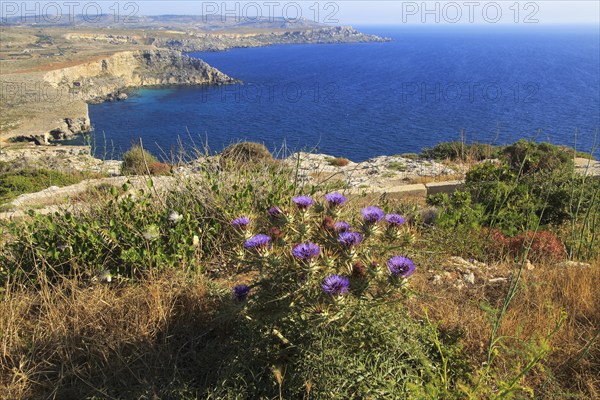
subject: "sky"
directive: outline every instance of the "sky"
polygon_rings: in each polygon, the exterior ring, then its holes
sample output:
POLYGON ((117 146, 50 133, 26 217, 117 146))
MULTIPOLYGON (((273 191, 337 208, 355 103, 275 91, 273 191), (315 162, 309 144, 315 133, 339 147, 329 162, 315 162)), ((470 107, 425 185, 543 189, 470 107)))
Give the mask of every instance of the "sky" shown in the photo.
POLYGON ((322 1, 310 0, 306 1, 268 0, 247 1, 145 0, 133 1, 103 0, 7 1, 1 0, 0 5, 1 17, 33 10, 48 11, 47 14, 55 14, 55 10, 67 13, 86 9, 91 12, 101 11, 110 15, 118 11, 122 15, 146 15, 179 14, 196 15, 217 14, 250 21, 258 16, 267 17, 283 17, 291 20, 301 17, 328 24, 378 25, 405 24, 419 25, 428 24, 509 24, 513 25, 600 24, 600 1, 596 0, 563 1, 559 0, 524 1, 509 0, 483 1, 466 0, 462 1, 372 1, 364 0, 322 1))

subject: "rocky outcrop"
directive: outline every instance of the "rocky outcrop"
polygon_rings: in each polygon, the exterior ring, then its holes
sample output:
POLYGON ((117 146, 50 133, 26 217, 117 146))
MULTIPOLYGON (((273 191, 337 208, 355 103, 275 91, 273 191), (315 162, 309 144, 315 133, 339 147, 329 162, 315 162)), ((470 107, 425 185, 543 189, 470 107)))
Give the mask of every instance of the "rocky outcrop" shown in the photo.
POLYGON ((35 93, 51 93, 53 96, 39 96, 32 101, 21 96, 15 96, 14 102, 20 101, 24 104, 13 104, 6 102, 7 107, 22 107, 23 114, 37 116, 29 121, 22 121, 11 136, 21 141, 29 141, 43 145, 55 140, 61 140, 89 131, 91 127, 87 103, 124 100, 128 97, 123 91, 129 88, 162 85, 218 85, 232 83, 237 81, 202 61, 186 56, 177 51, 164 49, 147 50, 122 51, 74 65, 45 72, 41 77, 42 81, 35 84, 35 93))
POLYGON ((232 48, 257 47, 279 44, 322 44, 372 42, 386 42, 392 39, 362 33, 349 26, 338 26, 296 30, 292 31, 261 33, 197 33, 180 38, 166 37, 155 37, 150 39, 153 45, 186 52, 205 51, 220 51, 232 48))
POLYGON ((121 92, 124 88, 163 85, 218 85, 237 82, 201 60, 185 56, 177 51, 156 49, 152 50, 119 52, 108 57, 66 68, 50 71, 44 75, 44 81, 56 88, 61 87, 67 89, 72 95, 77 96, 85 101, 96 100, 104 98, 123 97, 121 92))
MULTIPOLYGON (((457 179, 462 179, 463 173, 450 168, 440 163, 431 160, 413 159, 400 156, 381 156, 357 163, 350 161, 340 166, 335 162, 337 158, 324 154, 301 153, 292 155, 284 161, 293 168, 298 167, 298 178, 308 183, 317 183, 323 181, 336 181, 350 188, 360 189, 364 188, 374 192, 397 191, 398 187, 413 183, 424 183, 432 181, 445 181, 457 179)), ((422 184, 418 191, 427 192, 427 188, 422 184)), ((416 189, 408 187, 409 190, 416 189)))

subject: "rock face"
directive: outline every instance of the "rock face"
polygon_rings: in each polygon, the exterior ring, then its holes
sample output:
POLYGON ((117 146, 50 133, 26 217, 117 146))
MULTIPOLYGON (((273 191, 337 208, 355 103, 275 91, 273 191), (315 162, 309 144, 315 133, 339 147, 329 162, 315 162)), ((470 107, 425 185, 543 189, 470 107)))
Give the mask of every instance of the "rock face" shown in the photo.
POLYGON ((217 85, 237 82, 201 60, 186 56, 177 51, 156 49, 152 50, 119 52, 113 55, 90 62, 49 72, 44 75, 44 81, 56 88, 62 87, 68 90, 71 94, 79 97, 85 101, 101 99, 108 97, 123 97, 121 92, 124 88, 163 85, 217 85))
POLYGON ((89 146, 38 146, 30 144, 19 148, 7 148, 0 150, 0 161, 10 163, 11 167, 17 170, 21 168, 34 168, 47 169, 68 172, 73 171, 94 172, 111 175, 119 175, 121 162, 116 160, 101 160, 91 155, 91 150, 89 146))
MULTIPOLYGON (((398 156, 380 156, 358 163, 348 161, 344 166, 336 166, 334 157, 325 154, 301 153, 294 154, 285 160, 293 169, 298 164, 299 172, 299 178, 308 183, 316 183, 320 181, 337 181, 343 183, 347 188, 366 189, 373 192, 383 192, 394 191, 398 187, 412 182, 443 181, 453 178, 462 178, 462 174, 440 163, 429 160, 419 160, 398 156)), ((422 191, 427 190, 422 184, 422 191)))
POLYGON ((90 122, 87 103, 120 100, 124 100, 128 96, 122 91, 128 88, 161 85, 218 85, 238 82, 201 60, 186 56, 177 51, 164 49, 151 49, 119 52, 75 65, 48 71, 41 76, 42 82, 36 83, 36 90, 45 93, 53 93, 51 98, 40 98, 33 101, 25 100, 24 114, 37 115, 37 120, 16 130, 12 136, 41 145, 46 144, 53 140, 61 140, 90 131, 90 122))

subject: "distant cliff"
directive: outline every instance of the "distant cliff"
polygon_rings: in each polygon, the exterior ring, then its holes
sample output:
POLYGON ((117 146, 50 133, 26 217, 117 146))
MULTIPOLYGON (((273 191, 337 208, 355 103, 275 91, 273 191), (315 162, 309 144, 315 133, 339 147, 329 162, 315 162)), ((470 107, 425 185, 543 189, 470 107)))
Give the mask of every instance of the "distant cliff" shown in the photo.
POLYGON ((328 27, 264 33, 197 33, 180 37, 150 37, 150 42, 157 47, 164 47, 186 52, 205 51, 220 51, 232 48, 257 47, 279 44, 323 44, 348 43, 387 42, 391 39, 362 33, 349 26, 338 26, 336 27, 328 27))

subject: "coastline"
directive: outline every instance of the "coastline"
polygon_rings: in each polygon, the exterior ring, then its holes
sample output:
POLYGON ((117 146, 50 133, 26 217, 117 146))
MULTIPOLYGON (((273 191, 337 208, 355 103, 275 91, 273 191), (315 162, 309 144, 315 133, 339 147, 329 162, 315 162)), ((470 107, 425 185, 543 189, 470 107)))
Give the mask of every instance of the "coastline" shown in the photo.
MULTIPOLYGON (((38 145, 45 145, 90 132, 91 124, 88 112, 88 104, 109 101, 118 101, 127 98, 126 90, 144 87, 158 87, 166 85, 221 85, 239 82, 201 60, 186 55, 185 53, 195 51, 222 51, 234 48, 259 47, 281 44, 378 42, 391 40, 373 35, 362 34, 351 27, 312 27, 300 30, 266 31, 252 34, 190 32, 183 40, 179 35, 161 35, 145 36, 143 41, 134 30, 131 36, 102 33, 59 32, 66 41, 109 47, 110 52, 92 51, 88 56, 77 61, 39 65, 9 71, 0 76, 0 83, 3 87, 2 98, 7 113, 1 121, 0 140, 6 146, 12 141, 30 141, 38 145), (115 49, 115 44, 120 48, 132 47, 130 49, 115 49)), ((5 66, 8 60, 1 60, 5 66)))

